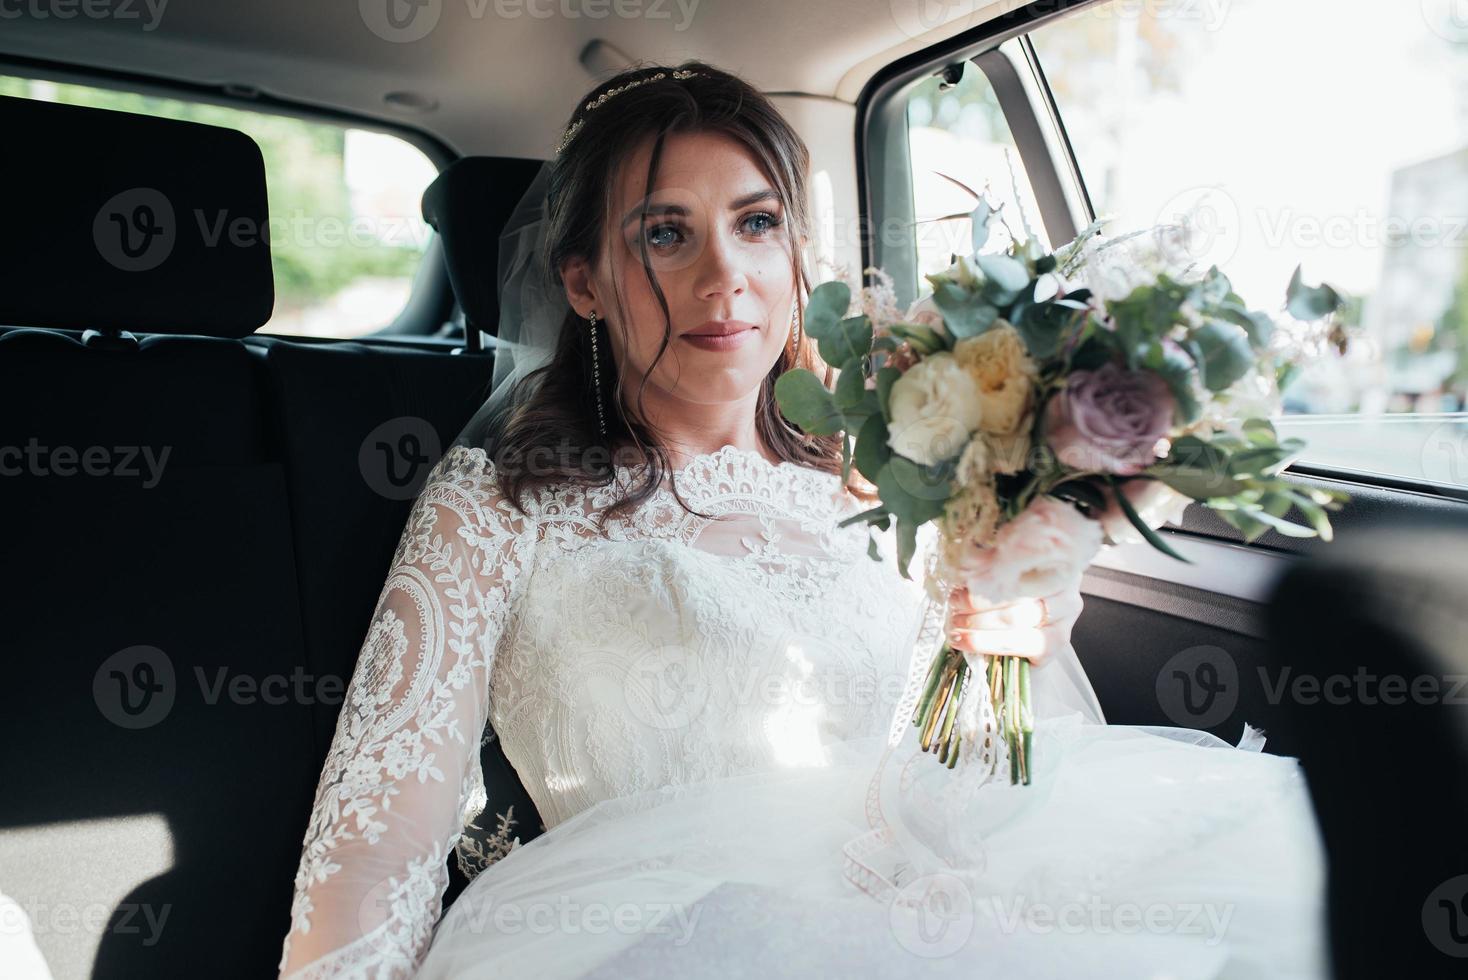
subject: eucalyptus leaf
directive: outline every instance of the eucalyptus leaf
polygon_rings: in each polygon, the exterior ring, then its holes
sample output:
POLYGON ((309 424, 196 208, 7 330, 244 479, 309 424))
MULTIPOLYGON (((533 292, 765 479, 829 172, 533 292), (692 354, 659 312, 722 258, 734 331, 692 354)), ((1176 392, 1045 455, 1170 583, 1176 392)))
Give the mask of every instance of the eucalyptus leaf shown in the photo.
POLYGON ((901 377, 902 373, 897 367, 885 366, 877 371, 877 389, 878 401, 882 416, 890 420, 890 395, 892 387, 896 380, 901 377))
POLYGON ((850 304, 851 293, 850 288, 846 283, 839 281, 830 281, 817 286, 812 292, 805 311, 804 330, 810 336, 818 340, 832 332, 845 317, 850 304))
POLYGON ((805 369, 794 369, 785 372, 777 379, 774 389, 777 402, 785 416, 807 433, 813 435, 828 435, 841 431, 845 421, 832 393, 815 374, 805 369))
POLYGON ((881 413, 873 413, 867 417, 857 434, 853 460, 858 471, 871 482, 876 483, 876 478, 892 456, 892 450, 888 444, 889 430, 884 417, 881 413))
POLYGON ((1273 319, 1266 313, 1246 310, 1242 305, 1226 302, 1213 307, 1210 311, 1215 316, 1236 324, 1245 330, 1253 347, 1260 349, 1266 347, 1272 337, 1275 326, 1273 319))
POLYGON ((818 339, 819 352, 823 360, 832 365, 844 364, 853 358, 863 357, 870 352, 873 336, 873 329, 869 318, 863 314, 843 319, 839 324, 818 339))
POLYGON ((1031 280, 1028 271, 1023 263, 1006 255, 979 255, 975 262, 986 278, 983 290, 984 294, 995 306, 1003 306, 1014 302, 1030 286, 1031 280))
POLYGON ((1286 299, 1287 309, 1291 316, 1303 321, 1317 320, 1335 312, 1344 302, 1344 297, 1336 290, 1327 284, 1314 287, 1304 285, 1302 277, 1302 267, 1297 267, 1288 286, 1286 299))
POLYGON ((1255 417, 1244 420, 1242 424, 1242 429, 1247 439, 1256 445, 1265 446, 1278 445, 1277 433, 1272 423, 1268 419, 1255 417))
POLYGON ((1269 525, 1252 517, 1249 513, 1239 510, 1227 510, 1215 508, 1223 519, 1242 533, 1246 543, 1251 543, 1269 530, 1269 525))
POLYGON ((1244 376, 1253 366, 1255 359, 1247 334, 1237 325, 1213 318, 1192 332, 1191 337, 1197 344, 1203 358, 1202 368, 1204 385, 1212 392, 1222 391, 1244 376))
POLYGON ((898 519, 920 524, 940 516, 951 493, 951 484, 943 476, 940 468, 936 474, 900 455, 893 454, 878 472, 876 482, 883 505, 898 519))
POLYGON ((834 397, 836 406, 844 413, 849 413, 860 404, 865 394, 865 379, 858 359, 854 359, 841 367, 835 387, 834 397))
POLYGON ((991 225, 992 219, 995 213, 986 198, 981 197, 969 216, 971 221, 971 239, 972 251, 975 255, 980 252, 988 242, 992 232, 991 225))
POLYGON ((935 286, 933 296, 934 303, 941 313, 948 331, 957 339, 978 335, 988 330, 998 317, 998 310, 983 297, 972 292, 955 283, 943 282, 935 286))
POLYGON ((905 521, 899 515, 896 526, 896 535, 898 547, 898 567, 903 577, 911 581, 912 577, 909 572, 909 567, 912 558, 916 551, 916 535, 918 524, 910 521, 905 521))

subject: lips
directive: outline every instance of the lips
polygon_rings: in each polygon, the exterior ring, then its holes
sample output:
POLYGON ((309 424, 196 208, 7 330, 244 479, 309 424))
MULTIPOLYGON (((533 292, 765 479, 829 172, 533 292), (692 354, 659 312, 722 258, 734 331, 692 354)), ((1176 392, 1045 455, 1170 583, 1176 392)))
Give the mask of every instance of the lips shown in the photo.
POLYGON ((723 352, 736 350, 744 346, 756 331, 755 325, 744 321, 726 320, 728 321, 709 321, 680 337, 689 346, 708 351, 723 352))
POLYGON ((691 337, 720 337, 738 333, 755 328, 754 324, 744 321, 726 320, 724 321, 709 321, 684 335, 691 337))

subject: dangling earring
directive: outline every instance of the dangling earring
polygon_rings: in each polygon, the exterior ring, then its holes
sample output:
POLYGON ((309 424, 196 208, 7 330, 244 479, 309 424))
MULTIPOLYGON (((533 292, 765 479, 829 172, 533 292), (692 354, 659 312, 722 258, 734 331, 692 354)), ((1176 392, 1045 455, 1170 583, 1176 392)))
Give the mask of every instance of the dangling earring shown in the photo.
POLYGON ((592 346, 594 385, 595 395, 601 434, 605 439, 607 432, 600 386, 599 363, 596 326, 598 322, 597 315, 594 310, 589 313, 589 326, 592 346))
POLYGON ((798 304, 792 308, 791 327, 789 345, 792 351, 795 349, 799 332, 799 322, 798 318, 799 310, 798 304))

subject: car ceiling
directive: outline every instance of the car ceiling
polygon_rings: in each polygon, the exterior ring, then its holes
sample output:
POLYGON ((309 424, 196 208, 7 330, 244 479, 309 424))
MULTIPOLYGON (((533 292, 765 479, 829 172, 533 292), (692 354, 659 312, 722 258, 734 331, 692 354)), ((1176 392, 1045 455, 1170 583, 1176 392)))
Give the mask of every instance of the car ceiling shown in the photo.
POLYGON ((458 0, 413 0, 438 21, 422 39, 388 41, 367 26, 389 1, 407 6, 408 0, 253 0, 13 0, 0 15, 0 60, 6 55, 213 86, 238 86, 289 101, 400 123, 430 132, 458 152, 547 157, 578 98, 608 73, 619 52, 632 60, 672 62, 695 58, 735 71, 768 93, 808 94, 854 103, 865 83, 886 64, 1020 5, 1020 0, 458 0), (613 58, 598 71, 587 70, 579 56, 596 39, 613 46, 613 58), (437 106, 426 110, 398 108, 384 100, 394 91, 437 106), (105 19, 80 13, 88 4, 116 12, 105 19))

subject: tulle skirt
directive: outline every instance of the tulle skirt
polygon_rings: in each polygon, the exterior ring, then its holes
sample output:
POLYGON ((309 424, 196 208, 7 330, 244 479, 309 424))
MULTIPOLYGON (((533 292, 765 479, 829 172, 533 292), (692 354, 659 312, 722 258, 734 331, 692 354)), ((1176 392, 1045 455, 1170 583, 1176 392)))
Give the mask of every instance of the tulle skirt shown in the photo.
POLYGON ((989 777, 971 762, 952 770, 879 737, 830 743, 828 764, 722 778, 601 802, 512 851, 480 874, 443 916, 419 978, 819 977, 1230 978, 1327 977, 1323 848, 1297 759, 1260 753, 1257 740, 1235 746, 1194 730, 1093 724, 1076 714, 1037 722, 1032 784, 1011 787, 1006 770, 989 777))

